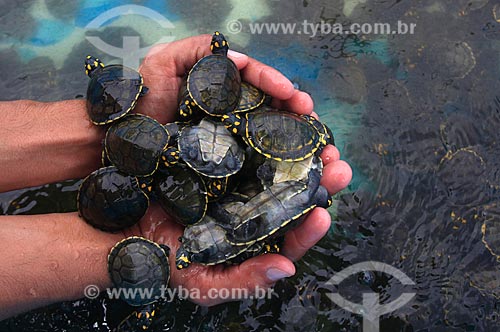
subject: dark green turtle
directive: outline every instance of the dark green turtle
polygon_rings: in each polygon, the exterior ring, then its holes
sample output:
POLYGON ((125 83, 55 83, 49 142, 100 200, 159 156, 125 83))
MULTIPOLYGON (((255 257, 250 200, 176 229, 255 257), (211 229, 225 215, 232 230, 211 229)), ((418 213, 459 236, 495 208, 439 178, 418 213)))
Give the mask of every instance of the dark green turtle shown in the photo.
POLYGON ((241 79, 239 71, 234 62, 227 57, 227 53, 229 48, 226 40, 221 33, 215 32, 212 38, 211 45, 212 54, 204 57, 195 64, 190 71, 187 78, 187 91, 180 103, 180 116, 185 117, 192 115, 191 107, 197 107, 206 113, 213 116, 221 116, 227 113, 234 111, 239 104, 241 92, 241 79))
POLYGON ((176 218, 178 222, 184 225, 190 225, 196 223, 202 219, 207 210, 208 200, 205 185, 203 181, 199 175, 188 167, 182 164, 178 164, 162 171, 157 173, 154 182, 154 192, 160 204, 166 212, 170 214, 176 218))
POLYGON ((107 131, 105 139, 105 146, 106 154, 110 162, 120 170, 126 173, 138 176, 148 176, 153 174, 157 169, 161 155, 169 140, 169 136, 163 125, 151 118, 147 116, 139 114, 133 114, 127 116, 111 125, 107 131))
POLYGON ((311 119, 289 112, 281 111, 267 107, 261 106, 257 111, 245 113, 244 116, 234 113, 223 116, 223 121, 226 126, 233 134, 237 134, 243 137, 247 144, 266 157, 274 159, 278 161, 298 161, 306 159, 320 151, 319 149, 327 144, 325 136, 320 134, 314 125, 309 120, 311 119))
POLYGON ((120 172, 117 168, 113 167, 106 167, 96 170, 83 180, 80 186, 77 198, 77 203, 79 214, 86 222, 95 227, 105 231, 114 232, 131 226, 138 222, 144 215, 149 205, 149 198, 141 187, 147 187, 147 185, 140 183, 137 178, 120 172))
POLYGON ((112 65, 104 66, 100 60, 89 55, 85 60, 85 70, 90 79, 87 90, 87 110, 90 120, 97 125, 104 125, 112 122, 124 116, 132 110, 133 110, 139 97, 145 94, 148 90, 143 84, 143 79, 140 73, 130 68, 120 65, 112 65))
POLYGON ((320 185, 321 173, 316 169, 311 169, 307 183, 293 180, 278 183, 273 185, 252 198, 235 212, 232 223, 234 227, 232 232, 228 232, 227 236, 228 242, 238 245, 246 246, 255 242, 264 240, 272 236, 278 236, 282 235, 289 229, 297 225, 301 220, 303 216, 317 206, 326 208, 331 205, 331 198, 325 187, 320 185))
POLYGON ((168 257, 170 250, 167 246, 161 245, 141 237, 133 236, 125 239, 117 243, 111 250, 108 256, 108 271, 114 287, 117 289, 130 290, 138 289, 151 291, 148 297, 141 296, 142 292, 136 292, 134 296, 129 296, 123 294, 126 292, 120 292, 120 298, 132 306, 140 306, 149 304, 158 301, 165 292, 169 282, 170 276, 170 269, 168 257))
POLYGON ((261 90, 247 82, 241 81, 241 95, 239 103, 237 107, 233 112, 246 112, 251 111, 257 108, 263 104, 266 99, 266 94, 261 90))
POLYGON ((237 193, 232 193, 223 197, 219 202, 211 203, 209 207, 208 214, 197 224, 186 227, 183 235, 180 240, 182 244, 176 254, 176 265, 179 270, 187 267, 192 263, 199 263, 205 265, 213 265, 222 263, 231 264, 238 264, 248 259, 263 253, 275 253, 279 252, 279 246, 282 245, 283 239, 273 240, 270 242, 249 242, 245 245, 235 245, 227 241, 227 232, 231 230, 234 217, 249 199, 237 193))
POLYGON ((206 215, 199 223, 186 227, 181 238, 181 245, 176 254, 176 265, 179 270, 187 267, 192 263, 198 263, 206 265, 213 265, 225 262, 237 256, 245 251, 251 244, 244 246, 235 246, 226 241, 226 230, 211 217, 206 215))
POLYGON ((221 122, 205 118, 196 126, 188 126, 182 129, 178 139, 178 148, 180 157, 186 164, 197 172, 205 176, 213 178, 223 178, 236 173, 242 168, 245 157, 245 151, 238 143, 236 139, 229 133, 221 122))

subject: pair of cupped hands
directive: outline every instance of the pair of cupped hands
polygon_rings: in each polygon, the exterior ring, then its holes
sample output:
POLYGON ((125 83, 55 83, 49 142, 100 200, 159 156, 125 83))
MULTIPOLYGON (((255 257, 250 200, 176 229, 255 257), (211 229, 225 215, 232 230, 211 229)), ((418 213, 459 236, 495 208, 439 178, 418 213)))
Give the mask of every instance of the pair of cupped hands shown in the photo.
MULTIPOLYGON (((168 245, 171 250, 170 260, 171 272, 170 288, 181 287, 190 290, 195 290, 199 296, 190 300, 203 305, 212 305, 231 300, 214 296, 217 292, 210 289, 247 289, 251 295, 256 288, 267 289, 277 281, 295 275, 295 267, 293 262, 299 259, 328 232, 331 222, 330 214, 324 209, 317 207, 309 214, 301 225, 286 234, 284 246, 279 254, 267 254, 252 258, 237 266, 205 266, 193 263, 188 269, 177 270, 173 261, 173 257, 180 244, 179 239, 183 232, 183 226, 177 223, 154 202, 139 223, 123 232, 126 237, 134 235, 142 236, 156 242, 168 245)), ((211 35, 200 35, 153 47, 145 58, 139 69, 144 79, 144 85, 150 89, 144 97, 140 98, 135 111, 155 118, 161 123, 173 122, 176 116, 178 104, 178 92, 184 76, 198 60, 211 53, 210 48, 211 35)), ((278 71, 246 55, 229 50, 228 56, 236 64, 242 75, 242 79, 256 86, 272 97, 273 107, 301 114, 310 114, 317 116, 313 111, 313 102, 309 94, 295 89, 292 83, 278 71)), ((333 195, 347 186, 353 174, 348 164, 340 159, 339 152, 335 146, 327 145, 321 155, 324 166, 321 184, 333 195)))

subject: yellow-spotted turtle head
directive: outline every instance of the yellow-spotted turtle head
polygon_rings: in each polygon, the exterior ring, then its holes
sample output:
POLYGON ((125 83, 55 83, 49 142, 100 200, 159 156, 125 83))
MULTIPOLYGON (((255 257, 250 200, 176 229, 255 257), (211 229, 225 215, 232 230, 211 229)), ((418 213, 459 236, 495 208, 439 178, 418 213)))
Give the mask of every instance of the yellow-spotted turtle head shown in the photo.
POLYGON ((117 327, 116 331, 137 331, 141 330, 145 331, 149 330, 153 323, 155 317, 156 311, 156 304, 152 303, 140 307, 134 311, 121 322, 117 327))
POLYGON ((224 125, 232 134, 239 135, 243 136, 244 135, 246 120, 241 115, 234 113, 230 113, 222 116, 222 120, 224 125))
POLYGON ((92 74, 96 69, 105 67, 104 66, 104 64, 99 59, 94 57, 90 55, 88 55, 85 60, 85 65, 84 63, 85 68, 86 76, 87 74, 90 78, 92 75, 92 74))
POLYGON ((221 32, 216 31, 213 35, 212 38, 211 45, 210 47, 213 54, 217 54, 227 56, 228 51, 229 49, 229 45, 223 34, 219 33, 221 32))
POLYGON ((183 247, 179 248, 176 254, 176 260, 175 262, 177 269, 181 270, 182 269, 189 267, 189 266, 191 263, 190 255, 183 247))

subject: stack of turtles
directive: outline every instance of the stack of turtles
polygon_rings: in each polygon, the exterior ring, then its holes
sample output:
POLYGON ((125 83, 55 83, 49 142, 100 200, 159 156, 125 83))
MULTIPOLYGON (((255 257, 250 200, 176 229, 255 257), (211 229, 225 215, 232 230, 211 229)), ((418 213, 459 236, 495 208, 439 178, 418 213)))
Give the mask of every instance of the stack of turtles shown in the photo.
MULTIPOLYGON (((275 109, 270 106, 270 98, 251 84, 241 81, 240 73, 236 66, 227 56, 228 44, 223 35, 216 31, 212 38, 211 47, 212 53, 199 60, 188 73, 184 84, 179 92, 179 121, 162 125, 152 118, 139 114, 130 114, 139 98, 147 92, 140 73, 119 65, 104 66, 98 59, 88 56, 85 62, 86 71, 90 78, 87 94, 87 111, 94 124, 108 126, 104 142, 103 167, 89 175, 81 185, 78 197, 78 209, 81 217, 91 225, 104 231, 115 232, 134 225, 143 217, 151 200, 157 200, 164 209, 186 228, 174 260, 178 269, 186 268, 192 263, 211 265, 223 263, 239 263, 260 253, 278 251, 276 244, 288 230, 298 225, 306 214, 316 206, 327 207, 331 204, 330 195, 320 183, 322 164, 319 155, 326 144, 333 144, 333 135, 327 126, 310 116, 303 116, 275 109)), ((137 237, 131 237, 117 244, 111 251, 109 257, 109 270, 116 287, 143 287, 146 279, 149 287, 157 288, 168 283, 168 247, 137 237)), ((129 304, 144 306, 149 302, 126 299, 129 304)), ((151 317, 150 313, 135 312, 135 317, 151 317)))

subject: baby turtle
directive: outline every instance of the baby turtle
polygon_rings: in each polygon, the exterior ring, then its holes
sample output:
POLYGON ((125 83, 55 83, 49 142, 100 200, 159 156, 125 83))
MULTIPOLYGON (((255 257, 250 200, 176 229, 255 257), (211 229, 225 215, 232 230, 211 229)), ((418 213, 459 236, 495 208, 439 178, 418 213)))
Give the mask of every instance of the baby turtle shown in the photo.
POLYGON ((112 166, 98 169, 85 178, 81 184, 78 192, 77 201, 78 210, 80 215, 86 222, 95 227, 104 231, 113 232, 121 230, 131 226, 138 222, 144 215, 149 205, 149 198, 141 188, 148 186, 140 184, 137 178, 120 172, 116 167, 112 166))
POLYGON ((237 256, 246 250, 251 245, 243 246, 235 246, 226 241, 226 230, 220 225, 211 216, 205 216, 199 223, 186 227, 183 235, 180 239, 182 243, 176 254, 176 265, 178 269, 187 268, 192 262, 207 265, 213 265, 225 262, 237 256))
POLYGON ((133 292, 120 292, 120 298, 132 306, 140 306, 149 304, 157 301, 164 293, 170 278, 170 269, 168 257, 170 251, 169 247, 165 245, 161 245, 141 237, 133 236, 125 239, 117 243, 111 250, 108 256, 108 271, 114 287, 118 289, 126 289, 133 290, 135 289, 148 290, 152 292, 149 297, 140 296, 144 294, 140 292, 134 292, 135 296, 128 296, 133 292))
POLYGON ((148 176, 153 174, 158 167, 160 157, 169 140, 169 136, 164 126, 157 121, 147 116, 140 114, 134 114, 125 117, 119 121, 112 124, 107 131, 105 139, 105 146, 106 154, 111 163, 120 170, 126 173, 137 176, 148 176))
POLYGON ((330 206, 332 202, 331 198, 325 187, 320 185, 321 174, 318 170, 312 169, 309 174, 309 179, 306 185, 302 182, 292 180, 275 184, 252 198, 242 207, 238 210, 235 216, 234 227, 233 231, 227 234, 228 242, 238 245, 247 245, 252 244, 256 241, 261 241, 272 236, 279 236, 292 227, 296 226, 300 222, 302 217, 317 206, 326 208, 330 206))
POLYGON ((149 90, 143 84, 143 79, 140 73, 130 68, 120 65, 110 65, 106 66, 98 59, 89 55, 85 60, 85 70, 90 79, 87 90, 87 110, 90 120, 96 125, 104 125, 112 122, 124 116, 132 110, 133 110, 139 97, 144 95, 149 90))
MULTIPOLYGON (((223 178, 236 173, 242 168, 245 157, 245 151, 238 143, 236 139, 229 133, 221 122, 216 122, 208 118, 204 118, 197 126, 189 126, 182 129, 178 139, 178 148, 180 157, 186 164, 197 172, 205 176, 213 178, 223 178)), ((173 151, 167 150, 171 153, 173 151)))
POLYGON ((196 63, 189 72, 187 79, 187 92, 181 102, 180 116, 187 117, 194 113, 189 109, 196 106, 206 113, 213 116, 221 116, 227 113, 234 111, 239 104, 241 91, 241 79, 239 71, 234 62, 227 57, 227 53, 229 48, 228 43, 223 35, 219 32, 215 32, 212 38, 211 45, 211 50, 213 54, 205 56, 196 63))
POLYGON ((208 201, 206 188, 204 182, 198 174, 186 166, 180 164, 161 171, 155 176, 154 185, 154 192, 160 204, 165 211, 175 217, 180 224, 187 225, 195 224, 200 221, 204 216, 207 210, 208 201))
POLYGON ((278 161, 299 161, 308 158, 316 153, 321 148, 327 144, 325 136, 319 132, 316 127, 309 120, 311 119, 289 112, 281 111, 267 107, 260 107, 257 111, 245 113, 244 117, 234 113, 223 116, 224 123, 230 131, 243 137, 247 144, 266 157, 274 159, 278 161))

